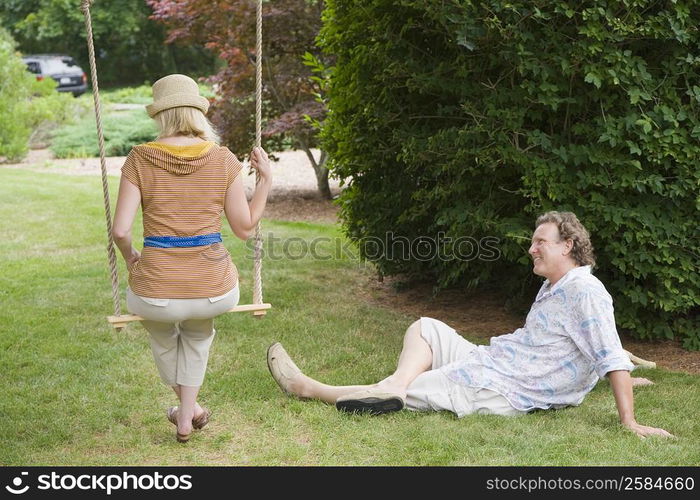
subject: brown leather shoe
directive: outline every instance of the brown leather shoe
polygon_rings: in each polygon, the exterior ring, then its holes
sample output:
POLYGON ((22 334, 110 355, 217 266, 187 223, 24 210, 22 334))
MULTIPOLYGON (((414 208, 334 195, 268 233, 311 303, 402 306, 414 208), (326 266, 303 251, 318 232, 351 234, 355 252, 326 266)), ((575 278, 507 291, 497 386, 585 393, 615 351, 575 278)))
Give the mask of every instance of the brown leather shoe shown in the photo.
POLYGON ((270 372, 273 378, 284 392, 289 395, 296 396, 290 389, 292 379, 297 375, 301 373, 300 369, 296 366, 280 343, 278 342, 273 344, 268 348, 267 357, 267 364, 270 372))

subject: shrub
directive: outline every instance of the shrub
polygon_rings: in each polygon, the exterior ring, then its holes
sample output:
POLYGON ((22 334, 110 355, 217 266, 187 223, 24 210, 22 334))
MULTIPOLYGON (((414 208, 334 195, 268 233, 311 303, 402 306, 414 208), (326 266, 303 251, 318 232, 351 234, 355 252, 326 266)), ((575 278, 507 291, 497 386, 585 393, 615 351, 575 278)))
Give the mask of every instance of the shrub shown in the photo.
POLYGON ((30 98, 33 78, 26 70, 26 66, 19 55, 15 51, 15 42, 5 30, 0 27, 0 66, 3 72, 2 78, 3 82, 0 86, 0 115, 4 124, 0 128, 0 158, 4 157, 8 160, 16 160, 24 156, 28 149, 28 142, 30 130, 27 118, 27 102, 30 98))
MULTIPOLYGON (((615 299, 618 325, 641 338, 681 338, 687 348, 700 349, 700 169, 696 163, 700 150, 700 52, 700 5, 636 0, 571 2, 500 1, 466 2, 371 0, 363 2, 328 0, 319 43, 337 58, 328 90, 330 113, 323 130, 323 141, 332 158, 331 169, 350 185, 341 198, 341 215, 347 235, 360 242, 390 234, 416 244, 421 237, 442 238, 431 258, 394 258, 387 253, 372 254, 377 245, 364 245, 363 255, 374 260, 382 274, 408 273, 434 277, 439 286, 461 283, 474 286, 496 283, 506 293, 522 292, 535 283, 526 251, 536 215, 550 209, 575 211, 591 232, 598 257, 599 275, 615 299), (498 238, 498 259, 454 259, 458 238, 498 238)), ((480 256, 489 256, 488 244, 480 256)))
MULTIPOLYGON (((105 155, 110 156, 126 156, 133 145, 154 140, 157 135, 157 129, 153 120, 149 118, 144 109, 135 109, 120 111, 112 111, 105 107, 107 111, 103 115, 102 119, 105 142, 105 155)), ((51 150, 57 158, 94 157, 99 156, 99 150, 94 113, 88 113, 75 124, 62 127, 56 131, 52 139, 51 150)))
POLYGON ((150 84, 143 84, 143 85, 132 87, 120 87, 112 89, 100 89, 101 103, 107 104, 111 103, 134 104, 139 104, 146 105, 152 103, 152 89, 150 84))
POLYGON ((13 161, 21 159, 26 153, 31 142, 46 139, 50 130, 57 125, 71 121, 84 107, 69 94, 61 94, 56 91, 56 82, 51 79, 38 81, 27 71, 26 66, 19 55, 14 51, 14 42, 8 34, 0 28, 0 65, 3 69, 3 83, 0 87, 0 114, 3 118, 3 125, 0 129, 0 157, 13 161))
POLYGON ((90 108, 87 100, 76 99, 69 93, 60 93, 56 91, 56 82, 51 78, 40 81, 33 81, 32 86, 32 98, 28 101, 27 118, 29 127, 31 131, 29 142, 30 147, 34 148, 47 146, 56 127, 74 122, 76 118, 83 115, 90 108))

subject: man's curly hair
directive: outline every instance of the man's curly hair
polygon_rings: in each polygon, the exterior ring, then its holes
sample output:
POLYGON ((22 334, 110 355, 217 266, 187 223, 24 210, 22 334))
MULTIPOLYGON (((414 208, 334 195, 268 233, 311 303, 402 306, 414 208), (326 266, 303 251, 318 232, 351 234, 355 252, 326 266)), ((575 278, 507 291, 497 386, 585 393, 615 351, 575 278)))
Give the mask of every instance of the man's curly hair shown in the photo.
POLYGON ((543 214, 537 218, 535 228, 545 223, 553 223, 557 226, 560 236, 560 241, 564 240, 572 240, 573 244, 571 252, 571 257, 581 266, 588 265, 595 266, 595 257, 589 233, 573 212, 565 212, 551 211, 543 214))

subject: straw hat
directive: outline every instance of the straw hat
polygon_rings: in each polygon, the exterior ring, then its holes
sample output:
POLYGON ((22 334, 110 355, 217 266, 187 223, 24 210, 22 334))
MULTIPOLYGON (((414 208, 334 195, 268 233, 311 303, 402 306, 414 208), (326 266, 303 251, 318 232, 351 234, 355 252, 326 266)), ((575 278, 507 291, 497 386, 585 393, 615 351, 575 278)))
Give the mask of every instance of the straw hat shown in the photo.
POLYGON ((155 82, 152 87, 153 97, 154 102, 146 107, 148 115, 152 118, 158 113, 164 110, 177 107, 193 107, 199 109, 206 114, 209 107, 209 101, 200 95, 197 83, 191 78, 185 75, 177 74, 173 74, 164 77, 155 82))

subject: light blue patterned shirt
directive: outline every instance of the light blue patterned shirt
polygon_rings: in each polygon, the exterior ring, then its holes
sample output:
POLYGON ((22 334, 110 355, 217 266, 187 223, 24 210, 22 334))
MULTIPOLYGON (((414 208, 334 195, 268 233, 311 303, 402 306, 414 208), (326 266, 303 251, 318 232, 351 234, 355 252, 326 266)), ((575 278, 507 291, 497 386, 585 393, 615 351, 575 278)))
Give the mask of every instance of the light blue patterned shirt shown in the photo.
POLYGON ((441 368, 450 379, 463 385, 490 389, 503 395, 516 409, 527 411, 538 408, 547 409, 580 404, 588 392, 610 371, 621 370, 631 371, 634 367, 623 350, 615 325, 612 299, 601 282, 591 274, 591 266, 581 266, 569 271, 552 286, 547 279, 539 291, 526 320, 525 326, 510 334, 491 338, 490 345, 477 347, 464 359, 449 364, 441 368))

